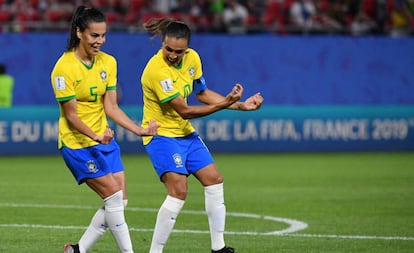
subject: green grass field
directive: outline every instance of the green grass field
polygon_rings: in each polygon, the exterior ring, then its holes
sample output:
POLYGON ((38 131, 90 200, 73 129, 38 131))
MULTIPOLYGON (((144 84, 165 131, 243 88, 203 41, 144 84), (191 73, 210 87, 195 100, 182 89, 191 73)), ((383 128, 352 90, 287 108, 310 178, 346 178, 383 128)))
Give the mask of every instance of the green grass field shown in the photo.
MULTIPOLYGON (((238 253, 322 253, 348 253, 352 252, 381 253, 414 252, 414 152, 400 153, 351 153, 230 154, 216 154, 215 159, 225 179, 225 195, 228 214, 226 240, 227 244, 236 248, 238 253)), ((65 242, 76 242, 89 222, 101 200, 84 185, 78 187, 60 156, 17 157, 0 157, 1 182, 0 187, 0 252, 17 253, 25 252, 36 253, 60 252, 65 242)), ((127 169, 129 204, 126 213, 134 246, 136 252, 148 252, 157 210, 165 196, 165 190, 153 171, 147 155, 125 155, 124 160, 127 169)), ((204 213, 204 198, 202 188, 191 176, 187 201, 164 252, 197 253, 210 252, 210 242, 206 217, 204 213)), ((110 233, 106 233, 104 237, 97 243, 92 252, 118 252, 110 233)))

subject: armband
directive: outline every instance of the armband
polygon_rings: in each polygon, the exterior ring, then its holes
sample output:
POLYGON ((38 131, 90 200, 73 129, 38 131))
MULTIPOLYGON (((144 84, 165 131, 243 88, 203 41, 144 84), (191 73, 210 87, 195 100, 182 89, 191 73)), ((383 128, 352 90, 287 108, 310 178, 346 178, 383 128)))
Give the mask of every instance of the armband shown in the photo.
POLYGON ((193 90, 195 93, 199 93, 207 89, 207 86, 205 80, 203 76, 200 77, 200 78, 193 81, 193 90))

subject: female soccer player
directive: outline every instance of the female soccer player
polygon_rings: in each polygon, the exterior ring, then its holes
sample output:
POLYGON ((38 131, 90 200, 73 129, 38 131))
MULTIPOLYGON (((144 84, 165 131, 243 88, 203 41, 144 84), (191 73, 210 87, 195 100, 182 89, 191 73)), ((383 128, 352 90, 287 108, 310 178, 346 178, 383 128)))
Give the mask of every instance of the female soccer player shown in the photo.
POLYGON ((140 136, 156 134, 158 126, 154 121, 150 121, 144 129, 137 125, 118 107, 116 90, 117 76, 117 63, 114 57, 101 51, 101 47, 105 43, 107 27, 104 14, 97 9, 80 6, 76 10, 73 16, 70 34, 66 52, 58 59, 51 74, 51 80, 56 99, 60 109, 58 147, 63 158, 78 184, 85 183, 103 199, 104 203, 102 207, 98 209, 89 226, 77 244, 65 244, 63 253, 86 253, 104 233, 108 227, 116 242, 120 252, 131 253, 133 249, 127 223, 125 222, 124 211, 127 201, 124 167, 120 155, 120 149, 114 138, 114 133, 108 126, 107 116, 117 124, 140 136))
POLYGON ((230 93, 225 97, 209 89, 203 77, 201 61, 197 52, 189 47, 191 32, 188 26, 184 23, 167 18, 161 19, 153 19, 143 25, 146 30, 161 37, 162 48, 149 60, 143 72, 141 80, 144 98, 143 126, 148 126, 151 119, 155 119, 160 125, 157 136, 143 137, 143 142, 158 176, 167 188, 167 196, 160 208, 158 213, 151 245, 150 253, 158 253, 162 252, 185 201, 187 193, 187 176, 194 175, 204 187, 205 195, 205 207, 209 222, 212 252, 227 253, 235 252, 234 248, 225 246, 224 235, 226 210, 224 205, 223 178, 217 168, 209 151, 191 124, 189 119, 201 117, 226 108, 236 110, 257 110, 264 100, 260 93, 255 94, 243 102, 238 101, 242 95, 243 89, 242 85, 236 84, 230 93), (193 91, 202 105, 192 106, 187 104, 187 98, 193 91))

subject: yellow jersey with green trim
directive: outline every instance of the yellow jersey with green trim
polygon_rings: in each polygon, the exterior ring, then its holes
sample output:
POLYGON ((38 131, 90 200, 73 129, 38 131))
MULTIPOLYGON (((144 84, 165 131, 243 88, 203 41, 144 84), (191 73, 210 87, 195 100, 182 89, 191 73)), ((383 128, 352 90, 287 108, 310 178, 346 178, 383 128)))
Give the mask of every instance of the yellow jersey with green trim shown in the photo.
MULTIPOLYGON (((171 100, 181 95, 186 102, 188 97, 193 92, 193 81, 202 77, 202 67, 200 58, 197 52, 189 47, 178 66, 169 66, 163 57, 162 50, 159 50, 148 62, 142 74, 141 79, 143 94, 143 115, 142 126, 147 127, 150 120, 155 119, 160 126, 158 130, 158 135, 169 137, 182 137, 190 134, 195 131, 189 120, 183 118, 167 103, 171 100)), ((142 137, 144 145, 148 144, 153 136, 142 137)))
POLYGON ((74 149, 83 148, 99 144, 90 138, 82 134, 72 127, 65 118, 64 113, 59 102, 76 99, 78 116, 88 127, 98 135, 102 135, 107 127, 108 123, 103 104, 103 96, 107 90, 115 90, 117 81, 117 64, 116 59, 112 56, 103 52, 99 52, 94 58, 92 65, 88 66, 83 63, 75 56, 74 51, 65 52, 60 58, 59 58, 54 67, 51 74, 51 81, 55 96, 59 104, 60 113, 59 122, 58 149, 64 146, 74 149))

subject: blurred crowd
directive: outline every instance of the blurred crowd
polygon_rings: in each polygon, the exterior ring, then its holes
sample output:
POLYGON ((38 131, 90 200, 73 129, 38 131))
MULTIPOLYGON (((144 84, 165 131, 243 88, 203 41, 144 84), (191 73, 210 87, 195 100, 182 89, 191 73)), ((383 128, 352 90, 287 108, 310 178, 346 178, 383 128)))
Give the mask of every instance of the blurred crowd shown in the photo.
POLYGON ((142 24, 151 18, 157 18, 163 16, 169 16, 188 23, 196 33, 230 33, 234 34, 255 33, 298 34, 338 34, 361 35, 368 34, 398 36, 414 35, 414 0, 151 0, 76 0, 72 1, 54 0, 0 0, 0 31, 7 32, 46 31, 64 31, 68 29, 72 13, 75 7, 79 5, 93 6, 102 10, 106 15, 111 30, 134 32, 142 32, 142 24))

